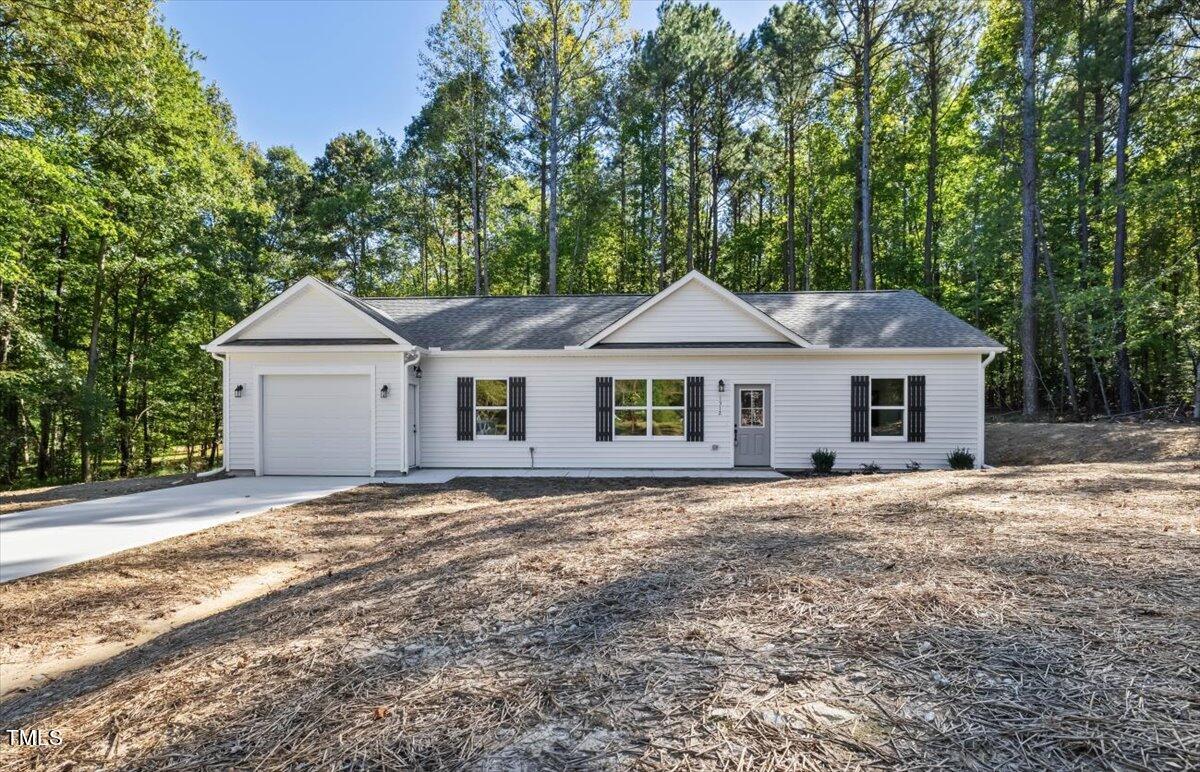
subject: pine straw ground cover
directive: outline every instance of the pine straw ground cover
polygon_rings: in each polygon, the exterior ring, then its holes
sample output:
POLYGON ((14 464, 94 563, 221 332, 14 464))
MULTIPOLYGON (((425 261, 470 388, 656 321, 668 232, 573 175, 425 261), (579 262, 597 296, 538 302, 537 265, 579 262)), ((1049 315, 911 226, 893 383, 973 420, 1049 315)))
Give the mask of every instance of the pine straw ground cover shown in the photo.
POLYGON ((48 653, 81 644, 109 619, 118 638, 203 590, 210 593, 272 561, 293 566, 291 583, 0 704, 0 726, 62 730, 60 747, 0 748, 0 764, 10 768, 274 769, 472 768, 477 769, 946 767, 1185 768, 1200 762, 1200 462, 1178 461, 1136 466, 1103 464, 755 482, 536 479, 464 480, 434 488, 370 486, 3 587, 4 641, 48 653))

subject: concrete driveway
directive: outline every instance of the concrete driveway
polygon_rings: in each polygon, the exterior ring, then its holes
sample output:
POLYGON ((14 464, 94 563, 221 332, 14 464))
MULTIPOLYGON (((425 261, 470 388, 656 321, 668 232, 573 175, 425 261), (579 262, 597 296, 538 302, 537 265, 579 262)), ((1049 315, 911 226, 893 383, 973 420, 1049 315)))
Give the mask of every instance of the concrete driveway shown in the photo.
POLYGON ((220 480, 44 508, 0 516, 0 583, 211 527, 268 510, 330 495, 371 481, 364 477, 237 477, 220 480))

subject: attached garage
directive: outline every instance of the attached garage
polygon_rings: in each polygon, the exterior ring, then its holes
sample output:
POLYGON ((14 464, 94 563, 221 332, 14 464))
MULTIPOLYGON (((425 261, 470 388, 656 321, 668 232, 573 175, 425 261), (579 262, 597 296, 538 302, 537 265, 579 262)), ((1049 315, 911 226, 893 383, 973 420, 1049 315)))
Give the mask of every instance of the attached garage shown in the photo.
POLYGON ((370 374, 287 374, 261 375, 261 449, 262 473, 271 475, 373 475, 372 448, 372 387, 370 374))

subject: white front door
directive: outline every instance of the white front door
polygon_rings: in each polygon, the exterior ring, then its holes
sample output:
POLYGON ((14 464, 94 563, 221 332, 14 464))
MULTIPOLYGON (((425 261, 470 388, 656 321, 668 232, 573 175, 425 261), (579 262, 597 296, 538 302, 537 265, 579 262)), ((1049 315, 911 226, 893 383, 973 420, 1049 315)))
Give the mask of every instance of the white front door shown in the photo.
POLYGON ((372 398, 370 377, 365 374, 269 374, 261 377, 261 449, 262 473, 272 475, 371 475, 371 414, 372 398))
POLYGON ((419 412, 418 385, 414 383, 409 383, 408 388, 407 414, 409 422, 407 453, 407 464, 409 468, 419 468, 419 412))
POLYGON ((771 466, 770 403, 770 385, 739 385, 735 387, 735 466, 771 466))

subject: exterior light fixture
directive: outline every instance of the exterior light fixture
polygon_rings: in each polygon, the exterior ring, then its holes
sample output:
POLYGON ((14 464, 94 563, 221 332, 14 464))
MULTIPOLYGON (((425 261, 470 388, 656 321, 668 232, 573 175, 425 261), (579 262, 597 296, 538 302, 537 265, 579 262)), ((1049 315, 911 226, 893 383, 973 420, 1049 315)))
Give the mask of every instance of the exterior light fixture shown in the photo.
POLYGON ((381 387, 380 392, 380 397, 384 399, 388 398, 390 391, 390 386, 386 384, 381 387))
POLYGON ((724 380, 721 378, 718 382, 718 393, 724 393, 726 389, 724 380))
POLYGON ((235 387, 234 392, 234 398, 242 398, 244 391, 244 386, 240 384, 235 387))
POLYGON ((414 371, 415 378, 419 381, 422 377, 422 368, 418 365, 414 371))

